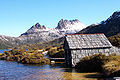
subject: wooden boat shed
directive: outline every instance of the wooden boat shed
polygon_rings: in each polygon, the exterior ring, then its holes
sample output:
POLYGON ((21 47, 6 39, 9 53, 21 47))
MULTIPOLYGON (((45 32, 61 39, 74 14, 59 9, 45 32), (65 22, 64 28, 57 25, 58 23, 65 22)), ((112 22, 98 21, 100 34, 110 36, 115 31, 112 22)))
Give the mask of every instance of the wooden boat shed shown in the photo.
POLYGON ((115 49, 114 51, 113 47, 109 41, 104 34, 100 33, 101 34, 69 34, 65 36, 64 46, 65 52, 65 61, 67 65, 67 66, 71 67, 75 67, 75 66, 80 60, 82 58, 86 56, 92 55, 98 53, 102 53, 108 55, 111 53, 115 52, 115 49))

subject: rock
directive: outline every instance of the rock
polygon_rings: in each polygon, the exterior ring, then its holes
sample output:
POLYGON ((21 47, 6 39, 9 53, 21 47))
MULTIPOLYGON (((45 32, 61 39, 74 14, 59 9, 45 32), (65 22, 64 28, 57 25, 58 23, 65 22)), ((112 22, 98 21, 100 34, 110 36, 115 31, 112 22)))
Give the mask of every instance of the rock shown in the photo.
POLYGON ((55 64, 55 61, 51 61, 51 64, 55 64))

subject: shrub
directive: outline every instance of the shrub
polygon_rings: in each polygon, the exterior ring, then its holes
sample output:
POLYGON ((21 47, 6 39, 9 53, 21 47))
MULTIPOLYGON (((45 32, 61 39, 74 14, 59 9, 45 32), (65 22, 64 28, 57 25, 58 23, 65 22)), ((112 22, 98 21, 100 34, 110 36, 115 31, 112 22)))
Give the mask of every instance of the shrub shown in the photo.
POLYGON ((64 49, 60 47, 56 47, 49 49, 48 54, 50 57, 57 58, 64 58, 64 53, 65 55, 64 49))
POLYGON ((76 66, 77 69, 79 69, 79 71, 84 72, 100 72, 102 70, 102 66, 107 62, 109 61, 107 56, 106 56, 102 54, 96 54, 94 55, 85 57, 82 59, 80 61, 76 66))
POLYGON ((110 55, 109 58, 109 62, 104 65, 103 66, 103 70, 102 70, 104 74, 104 75, 108 76, 117 71, 120 69, 120 56, 119 55, 115 55, 114 57, 114 55, 110 55))
POLYGON ((49 64, 50 62, 50 60, 45 58, 44 59, 44 55, 38 52, 36 51, 38 50, 32 51, 33 50, 26 52, 28 51, 23 50, 25 49, 20 50, 16 49, 18 50, 14 49, 10 51, 7 51, 1 55, 0 54, 0 59, 5 60, 12 61, 16 61, 20 63, 29 64, 49 64))
POLYGON ((44 58, 42 54, 36 54, 32 55, 28 55, 28 56, 23 58, 20 62, 26 64, 49 64, 50 62, 50 60, 45 58, 44 58))
POLYGON ((106 56, 102 54, 96 54, 92 56, 88 56, 81 59, 80 61, 76 66, 76 68, 79 70, 77 71, 84 72, 100 72, 104 74, 106 76, 110 76, 111 74, 115 74, 113 73, 119 71, 120 67, 120 55, 116 55, 115 53, 113 54, 112 54, 108 56, 106 56))

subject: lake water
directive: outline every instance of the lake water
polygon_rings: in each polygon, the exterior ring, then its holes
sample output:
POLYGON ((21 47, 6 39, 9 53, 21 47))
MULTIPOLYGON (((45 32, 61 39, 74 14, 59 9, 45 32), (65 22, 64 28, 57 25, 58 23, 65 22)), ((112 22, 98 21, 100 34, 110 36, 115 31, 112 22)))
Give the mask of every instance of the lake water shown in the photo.
POLYGON ((74 69, 66 68, 64 67, 64 63, 59 63, 52 65, 31 65, 19 64, 16 62, 11 62, 0 60, 0 80, 104 80, 100 78, 99 79, 100 75, 96 73, 80 73, 78 72, 74 69))
POLYGON ((0 53, 4 53, 4 51, 8 51, 12 49, 0 49, 0 53))

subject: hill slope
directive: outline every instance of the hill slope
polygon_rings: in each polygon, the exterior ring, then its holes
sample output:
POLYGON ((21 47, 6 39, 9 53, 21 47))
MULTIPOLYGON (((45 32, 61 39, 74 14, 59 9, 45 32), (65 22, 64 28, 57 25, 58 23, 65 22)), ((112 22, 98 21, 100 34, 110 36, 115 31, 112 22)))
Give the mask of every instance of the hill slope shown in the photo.
POLYGON ((109 17, 106 21, 102 21, 100 24, 96 25, 91 25, 84 29, 77 33, 86 33, 84 34, 89 33, 87 34, 92 33, 103 33, 108 37, 118 34, 120 31, 120 11, 117 11, 113 13, 112 16, 109 17))
POLYGON ((22 44, 20 40, 14 37, 7 36, 1 35, 0 36, 0 48, 3 48, 1 49, 6 48, 11 48, 15 46, 19 46, 19 44, 22 44))

